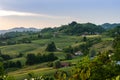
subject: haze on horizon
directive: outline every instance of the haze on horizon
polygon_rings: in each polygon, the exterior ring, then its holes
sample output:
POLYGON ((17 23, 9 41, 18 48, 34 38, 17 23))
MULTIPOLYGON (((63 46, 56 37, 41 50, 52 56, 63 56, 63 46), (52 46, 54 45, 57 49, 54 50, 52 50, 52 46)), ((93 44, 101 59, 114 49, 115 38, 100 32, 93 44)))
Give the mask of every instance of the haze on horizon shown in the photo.
POLYGON ((97 24, 100 24, 108 22, 111 23, 119 23, 120 21, 120 0, 0 0, 0 30, 9 29, 15 27, 34 27, 38 28, 51 27, 57 27, 61 25, 69 23, 72 21, 76 21, 80 23, 84 23, 89 22, 97 24))

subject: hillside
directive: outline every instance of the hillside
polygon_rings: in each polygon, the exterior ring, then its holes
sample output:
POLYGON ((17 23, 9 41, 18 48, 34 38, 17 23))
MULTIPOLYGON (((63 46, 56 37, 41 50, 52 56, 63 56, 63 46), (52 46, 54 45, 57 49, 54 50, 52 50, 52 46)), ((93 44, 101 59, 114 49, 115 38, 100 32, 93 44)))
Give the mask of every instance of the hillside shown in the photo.
MULTIPOLYGON (((119 60, 119 56, 116 54, 115 56, 109 57, 108 56, 118 52, 115 51, 120 49, 119 48, 119 44, 115 44, 120 42, 119 41, 119 37, 114 38, 119 35, 119 31, 120 27, 116 27, 112 29, 110 29, 110 33, 111 31, 117 32, 117 34, 114 34, 114 37, 112 37, 108 35, 113 35, 99 26, 90 23, 82 24, 81 24, 73 22, 65 26, 61 26, 57 28, 46 28, 41 30, 41 32, 10 32, 0 36, 0 61, 3 62, 3 68, 6 70, 2 70, 9 75, 13 77, 18 80, 22 80, 26 78, 29 79, 34 77, 35 78, 39 78, 40 76, 47 77, 51 77, 54 79, 52 80, 56 79, 55 74, 56 76, 64 72, 61 74, 68 75, 67 78, 72 78, 69 76, 74 76, 79 74, 83 75, 82 74, 86 75, 86 73, 89 73, 89 69, 92 69, 91 74, 94 74, 90 76, 87 76, 92 79, 98 79, 93 75, 96 74, 101 77, 98 77, 101 79, 109 79, 110 77, 105 78, 111 74, 113 74, 118 77, 119 71, 118 67, 111 64, 117 65, 114 63, 112 63, 111 59, 114 60, 119 60), (84 69, 88 71, 84 73, 80 72, 76 72, 79 70, 84 70, 84 69), (107 73, 108 70, 110 74, 105 74, 105 76, 101 78, 103 73, 107 73), (116 71, 110 72, 113 67, 116 68, 116 71), (96 67, 98 71, 104 70, 100 73, 97 73, 97 71, 94 72, 95 69, 96 71, 96 67), (71 69, 75 71, 75 73, 71 73, 71 69), (61 72, 59 73, 57 75, 57 72, 61 72), (78 30, 78 32, 74 31, 78 30), (108 33, 106 34, 103 33, 108 33)), ((63 77, 62 75, 60 76, 63 77)))
POLYGON ((92 23, 78 23, 74 21, 72 22, 67 25, 63 25, 57 28, 58 27, 52 28, 46 28, 40 31, 43 32, 51 32, 62 33, 70 35, 77 35, 90 34, 99 34, 105 31, 105 29, 100 26, 97 25, 92 23))

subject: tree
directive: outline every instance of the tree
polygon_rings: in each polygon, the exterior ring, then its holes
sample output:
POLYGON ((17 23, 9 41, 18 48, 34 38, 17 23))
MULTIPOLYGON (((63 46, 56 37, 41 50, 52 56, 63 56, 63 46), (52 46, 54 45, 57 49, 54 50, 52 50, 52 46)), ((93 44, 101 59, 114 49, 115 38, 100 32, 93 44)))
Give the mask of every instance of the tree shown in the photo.
POLYGON ((5 60, 7 60, 12 59, 10 55, 4 54, 2 54, 1 57, 5 60))
POLYGON ((21 68, 22 66, 21 62, 19 61, 16 62, 16 67, 21 68))
POLYGON ((85 35, 83 38, 84 43, 86 40, 87 42, 87 37, 85 35))
POLYGON ((72 27, 76 25, 78 23, 76 21, 72 21, 69 25, 69 26, 73 26, 72 27))
POLYGON ((52 52, 56 51, 56 47, 54 42, 52 42, 48 44, 46 50, 47 51, 52 52))
POLYGON ((36 62, 36 58, 35 54, 28 54, 26 58, 27 58, 26 64, 31 65, 35 64, 36 62))
POLYGON ((55 53, 50 53, 46 56, 48 57, 48 61, 53 61, 57 59, 59 59, 53 54, 55 53))

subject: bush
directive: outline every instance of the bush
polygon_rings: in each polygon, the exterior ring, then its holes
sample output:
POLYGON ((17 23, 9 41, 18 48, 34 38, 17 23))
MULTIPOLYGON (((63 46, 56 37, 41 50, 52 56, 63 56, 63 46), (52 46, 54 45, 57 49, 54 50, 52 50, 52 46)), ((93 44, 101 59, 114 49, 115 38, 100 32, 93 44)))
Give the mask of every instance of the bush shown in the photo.
POLYGON ((53 62, 53 68, 60 68, 61 67, 61 63, 60 60, 56 60, 58 61, 53 62))
POLYGON ((48 62, 47 66, 49 67, 53 67, 53 62, 48 62))
POLYGON ((17 61, 16 64, 17 69, 18 68, 22 68, 22 65, 20 61, 17 61))

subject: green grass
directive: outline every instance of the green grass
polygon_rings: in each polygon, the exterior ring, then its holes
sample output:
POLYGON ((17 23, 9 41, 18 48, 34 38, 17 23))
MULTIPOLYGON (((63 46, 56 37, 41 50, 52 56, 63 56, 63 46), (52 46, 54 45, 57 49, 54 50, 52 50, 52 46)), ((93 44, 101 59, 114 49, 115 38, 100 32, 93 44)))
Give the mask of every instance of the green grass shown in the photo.
MULTIPOLYGON (((7 75, 13 76, 14 74, 14 77, 18 80, 22 80, 28 77, 28 73, 32 73, 30 72, 35 73, 35 75, 39 76, 46 75, 52 75, 50 76, 54 75, 54 73, 58 70, 62 70, 67 72, 71 70, 73 68, 71 67, 65 67, 63 68, 58 69, 48 68, 41 68, 32 70, 28 69, 30 70, 18 70, 10 73, 7 75)), ((69 74, 70 74, 70 73, 69 72, 69 74)))
POLYGON ((113 41, 114 39, 110 37, 105 37, 101 39, 104 41, 113 41))
POLYGON ((22 65, 25 65, 26 61, 26 58, 25 57, 22 57, 18 58, 14 58, 8 61, 14 61, 12 62, 21 61, 22 65))
POLYGON ((60 59, 65 59, 66 53, 60 52, 56 52, 54 53, 55 55, 56 56, 60 59))
POLYGON ((25 52, 31 51, 35 49, 37 49, 35 48, 40 46, 36 44, 15 44, 17 45, 12 45, 4 46, 0 47, 0 48, 2 52, 2 53, 12 55, 18 55, 20 53, 27 53, 25 52))
POLYGON ((85 37, 92 38, 97 37, 101 37, 101 35, 88 35, 85 37))
MULTIPOLYGON (((33 43, 27 44, 20 44, 4 46, 1 46, 0 49, 4 54, 9 54, 9 55, 14 57, 15 56, 19 54, 19 53, 23 53, 24 55, 24 56, 20 58, 15 58, 10 60, 13 61, 17 61, 17 60, 21 61, 24 66, 25 64, 26 59, 25 58, 26 54, 32 53, 37 54, 37 53, 46 54, 50 52, 46 52, 45 49, 48 43, 51 43, 49 42, 54 41, 56 45, 56 47, 60 49, 64 49, 66 47, 70 46, 70 45, 74 47, 75 46, 80 46, 78 45, 85 43, 83 42, 82 41, 82 36, 60 36, 59 38, 43 39, 35 40, 31 42, 33 43)), ((18 80, 22 80, 27 77, 28 77, 27 74, 31 72, 33 72, 37 75, 50 74, 52 75, 57 70, 49 67, 47 67, 47 62, 46 62, 44 63, 43 63, 31 66, 25 66, 21 69, 14 71, 8 73, 8 75, 15 76, 16 79, 18 80)), ((100 36, 102 35, 87 35, 87 38, 101 37, 102 38, 102 42, 94 45, 90 48, 96 49, 98 51, 105 51, 111 49, 112 49, 112 45, 111 41, 114 39, 110 38, 104 38, 100 36)), ((58 57, 58 58, 64 60, 63 62, 69 62, 73 64, 75 64, 83 58, 85 56, 79 56, 71 60, 65 60, 63 59, 65 59, 65 55, 66 55, 65 53, 60 51, 57 51, 53 53, 58 57)), ((71 70, 71 67, 66 67, 64 68, 60 68, 60 70, 64 70, 67 71, 71 70)))
MULTIPOLYGON (((56 45, 56 47, 62 49, 68 46, 76 44, 75 45, 77 45, 76 43, 77 41, 78 45, 80 44, 82 44, 81 39, 83 38, 80 36, 62 36, 58 38, 45 39, 41 39, 32 41, 32 43, 28 44, 20 44, 12 45, 4 46, 0 47, 0 50, 2 50, 2 53, 11 55, 12 56, 18 55, 20 53, 26 54, 27 53, 43 53, 48 43, 51 43, 49 42, 54 41, 56 45)), ((100 35, 93 35, 91 36, 86 36, 91 38, 92 37, 97 37, 100 35)))
POLYGON ((103 42, 96 44, 91 47, 91 49, 95 49, 97 52, 106 52, 106 51, 114 49, 112 47, 112 41, 103 41, 103 42))
POLYGON ((44 39, 36 40, 32 41, 32 43, 28 44, 19 44, 13 45, 1 46, 0 49, 1 50, 3 54, 8 54, 12 56, 15 56, 19 54, 20 53, 26 54, 27 53, 44 53, 44 51, 48 43, 51 43, 49 42, 54 41, 56 45, 56 47, 62 49, 67 46, 69 46, 75 44, 76 41, 79 42, 81 41, 81 37, 79 36, 63 36, 59 38, 44 39))

